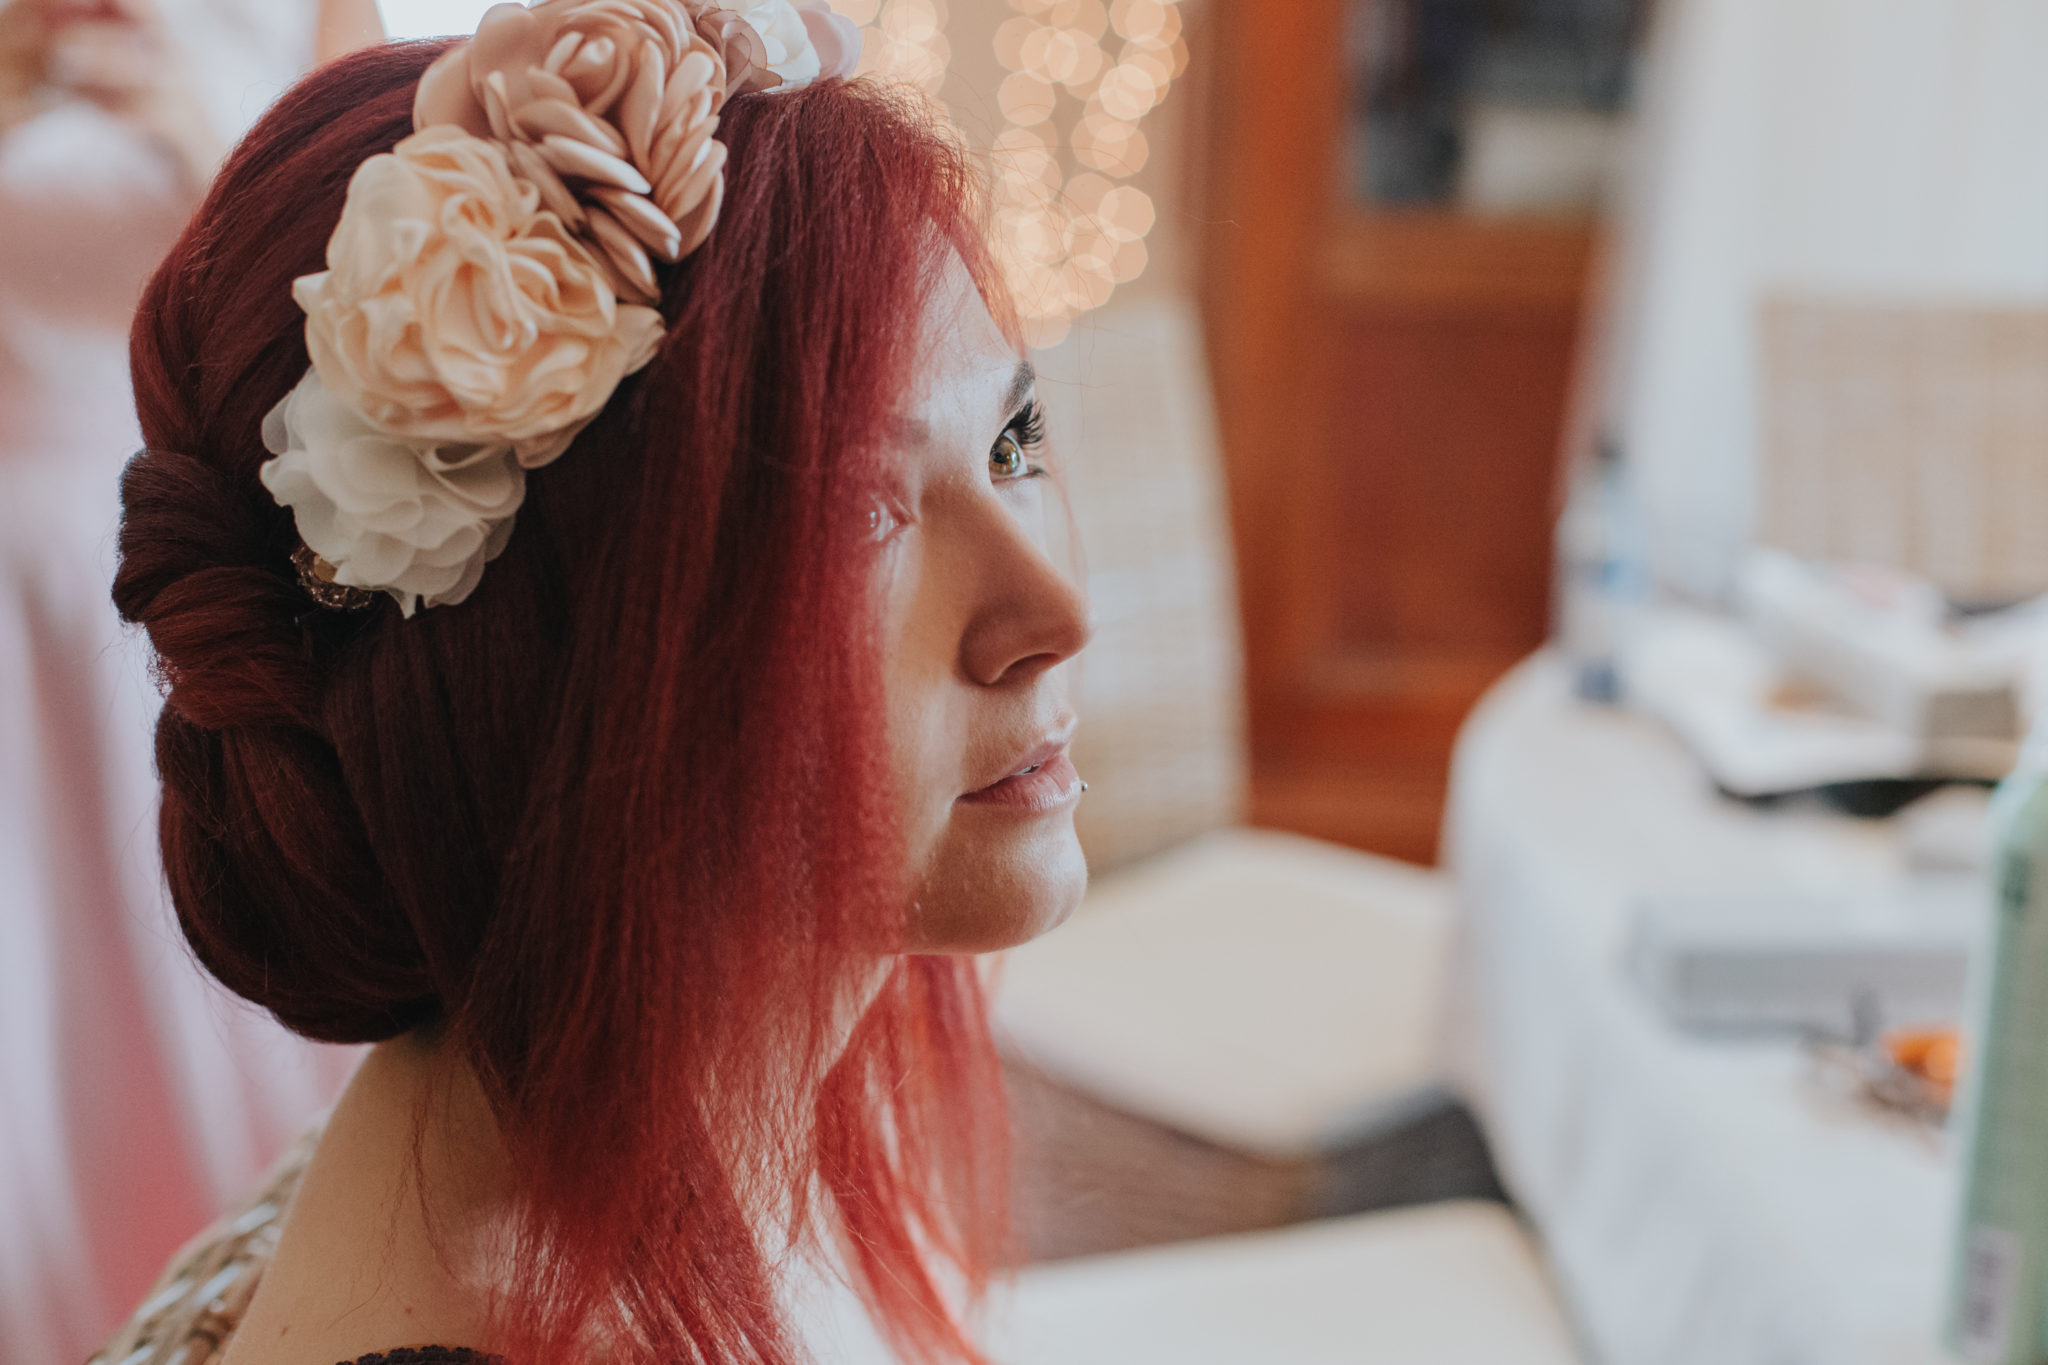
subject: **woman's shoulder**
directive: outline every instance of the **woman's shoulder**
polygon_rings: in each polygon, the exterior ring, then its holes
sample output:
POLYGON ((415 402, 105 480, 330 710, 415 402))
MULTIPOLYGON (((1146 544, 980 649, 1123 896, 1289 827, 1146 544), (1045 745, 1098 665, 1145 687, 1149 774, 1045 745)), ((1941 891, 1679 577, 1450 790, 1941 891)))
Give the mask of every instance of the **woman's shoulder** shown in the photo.
MULTIPOLYGON (((298 1187, 319 1132, 306 1134, 273 1168, 259 1190, 181 1250, 135 1316, 87 1365, 217 1365, 274 1253, 284 1213, 298 1187)), ((470 1348, 436 1345, 391 1348, 336 1365, 501 1365, 499 1358, 470 1348)))

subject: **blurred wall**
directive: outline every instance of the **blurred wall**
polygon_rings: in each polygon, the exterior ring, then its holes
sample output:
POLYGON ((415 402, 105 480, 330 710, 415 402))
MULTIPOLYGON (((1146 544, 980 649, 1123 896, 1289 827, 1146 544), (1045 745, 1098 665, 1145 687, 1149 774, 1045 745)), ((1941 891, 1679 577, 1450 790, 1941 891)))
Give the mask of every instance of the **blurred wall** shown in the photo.
POLYGON ((1656 569, 1666 582, 1690 594, 1719 598, 1756 520, 1758 303, 1769 294, 1877 301, 2048 303, 2048 79, 2048 5, 2016 0, 1663 0, 1648 65, 1632 198, 1623 213, 1602 409, 1636 466, 1656 569))

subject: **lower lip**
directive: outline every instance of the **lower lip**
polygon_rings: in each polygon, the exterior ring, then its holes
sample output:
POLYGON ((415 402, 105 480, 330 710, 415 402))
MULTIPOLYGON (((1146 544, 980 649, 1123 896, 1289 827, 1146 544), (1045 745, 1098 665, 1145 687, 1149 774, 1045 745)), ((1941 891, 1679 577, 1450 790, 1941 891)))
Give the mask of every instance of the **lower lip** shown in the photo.
POLYGON ((968 793, 958 799, 963 803, 998 806, 1026 812, 1051 812, 1072 804, 1077 800, 1081 789, 1079 776, 1069 756, 1064 751, 1031 773, 1012 776, 983 789, 968 793))

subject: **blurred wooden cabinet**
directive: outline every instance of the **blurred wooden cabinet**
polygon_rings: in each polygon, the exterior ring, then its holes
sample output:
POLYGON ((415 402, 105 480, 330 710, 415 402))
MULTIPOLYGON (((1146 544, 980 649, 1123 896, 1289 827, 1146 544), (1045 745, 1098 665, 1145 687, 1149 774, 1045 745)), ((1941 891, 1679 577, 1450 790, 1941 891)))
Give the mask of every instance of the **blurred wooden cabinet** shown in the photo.
POLYGON ((1371 207, 1349 194, 1342 171, 1348 99, 1346 6, 1337 0, 1218 0, 1209 15, 1202 292, 1231 490, 1247 651, 1253 772, 1253 819, 1420 861, 1434 861, 1451 748, 1459 723, 1484 689, 1547 635, 1558 459, 1593 233, 1587 219, 1473 215, 1450 207, 1371 207))

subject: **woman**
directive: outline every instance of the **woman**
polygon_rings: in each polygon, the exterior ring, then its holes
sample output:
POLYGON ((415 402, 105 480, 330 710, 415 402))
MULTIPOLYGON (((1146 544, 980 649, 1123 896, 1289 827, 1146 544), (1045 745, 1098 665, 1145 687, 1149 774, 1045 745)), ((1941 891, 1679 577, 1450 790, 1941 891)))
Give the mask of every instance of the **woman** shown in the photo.
POLYGON ((15 1365, 65 1365, 83 1359, 129 1311, 193 1227, 254 1179, 336 1094, 348 1057, 294 1040, 196 975, 167 920, 153 835, 156 784, 148 736, 157 702, 143 658, 107 601, 122 463, 139 445, 127 372, 128 327, 144 284, 197 205, 221 155, 268 99, 318 61, 373 35, 371 0, 0 0, 0 730, 0 1359, 15 1365))
POLYGON ((251 1302, 210 1328, 228 1365, 338 1361, 428 1345, 527 1360, 799 1360, 779 1299, 792 1256, 822 1239, 906 1358, 974 1359, 958 1315, 1002 1253, 1003 1126, 972 954, 1020 942, 1062 919, 1083 889, 1063 669, 1089 635, 1085 605, 1047 551, 1038 407, 990 274, 961 154, 915 105, 843 76, 854 36, 819 5, 755 4, 739 15, 690 0, 551 0, 493 10, 471 44, 385 46, 333 64, 288 93, 240 146, 145 296, 132 351, 147 449, 127 472, 117 603, 151 634, 168 692, 158 731, 164 858, 186 937, 213 974, 308 1037, 377 1044, 321 1135, 251 1302))

